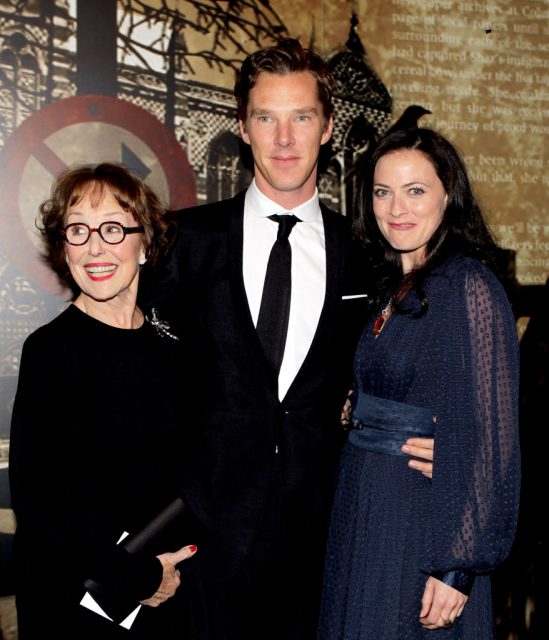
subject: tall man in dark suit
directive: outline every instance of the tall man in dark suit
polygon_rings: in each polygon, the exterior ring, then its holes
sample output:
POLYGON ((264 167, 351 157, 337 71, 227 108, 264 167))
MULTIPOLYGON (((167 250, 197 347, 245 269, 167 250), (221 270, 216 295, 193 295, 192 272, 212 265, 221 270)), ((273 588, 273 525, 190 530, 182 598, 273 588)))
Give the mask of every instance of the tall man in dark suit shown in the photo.
MULTIPOLYGON (((171 265, 178 289, 173 299, 187 365, 192 372, 189 382, 193 415, 186 432, 183 488, 192 539, 200 551, 184 568, 180 598, 190 625, 189 638, 216 640, 314 640, 321 592, 324 548, 343 430, 339 418, 350 385, 354 348, 367 314, 366 279, 359 249, 353 246, 347 219, 320 204, 316 185, 319 150, 331 138, 333 80, 323 59, 289 39, 274 47, 256 52, 244 61, 235 86, 242 138, 252 149, 255 177, 250 188, 233 199, 179 212, 180 230, 171 265), (297 216, 289 232, 291 275, 289 313, 284 330, 282 363, 276 363, 261 332, 271 250, 285 223, 272 216, 297 216)), ((270 309, 266 322, 278 313, 270 309)), ((278 266, 275 277, 287 268, 278 266)))

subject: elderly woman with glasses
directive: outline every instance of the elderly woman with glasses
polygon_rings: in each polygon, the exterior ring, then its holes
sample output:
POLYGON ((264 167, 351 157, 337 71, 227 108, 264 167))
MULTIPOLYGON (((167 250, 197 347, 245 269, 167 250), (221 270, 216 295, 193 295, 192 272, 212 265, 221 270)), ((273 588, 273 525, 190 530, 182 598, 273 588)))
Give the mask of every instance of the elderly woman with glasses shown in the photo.
POLYGON ((175 364, 177 337, 155 316, 149 321, 136 304, 140 271, 145 262, 154 263, 169 246, 170 231, 161 202, 153 191, 125 168, 112 164, 71 168, 54 182, 51 197, 40 206, 42 229, 46 247, 46 258, 63 282, 73 288, 74 300, 58 317, 29 336, 24 344, 11 430, 10 473, 13 506, 17 521, 15 544, 17 580, 16 595, 20 639, 41 638, 48 633, 56 638, 133 638, 170 637, 175 632, 173 595, 181 582, 177 564, 195 553, 195 546, 183 547, 177 526, 139 553, 130 553, 117 543, 122 534, 138 532, 176 496, 175 462, 169 453, 178 449, 176 416, 177 380, 175 364), (82 605, 89 579, 102 587, 100 604, 119 613, 127 603, 143 604, 129 631, 120 625, 120 615, 111 621, 82 605))

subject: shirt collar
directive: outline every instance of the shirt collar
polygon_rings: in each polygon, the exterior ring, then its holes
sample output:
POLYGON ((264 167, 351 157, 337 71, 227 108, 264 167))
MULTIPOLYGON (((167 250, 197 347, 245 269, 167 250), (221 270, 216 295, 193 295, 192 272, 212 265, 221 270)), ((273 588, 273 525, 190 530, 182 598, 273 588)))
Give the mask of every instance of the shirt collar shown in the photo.
MULTIPOLYGON (((259 189, 254 178, 246 193, 245 200, 245 206, 250 215, 261 218, 276 214, 280 214, 289 213, 290 210, 281 208, 279 204, 273 201, 263 194, 259 189)), ((302 221, 307 222, 315 222, 321 220, 321 212, 318 192, 316 187, 313 195, 310 199, 291 210, 291 212, 302 221)))

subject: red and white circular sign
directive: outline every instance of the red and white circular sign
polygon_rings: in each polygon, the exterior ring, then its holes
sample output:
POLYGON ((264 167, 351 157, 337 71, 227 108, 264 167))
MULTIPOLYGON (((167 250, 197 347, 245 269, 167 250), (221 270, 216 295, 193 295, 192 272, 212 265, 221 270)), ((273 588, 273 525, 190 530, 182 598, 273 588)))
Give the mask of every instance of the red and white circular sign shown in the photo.
POLYGON ((60 100, 32 114, 10 136, 2 153, 0 165, 0 225, 3 246, 11 260, 29 277, 51 292, 59 293, 59 285, 54 275, 40 260, 40 236, 35 224, 40 203, 49 197, 53 179, 67 168, 76 164, 95 164, 107 161, 121 163, 136 171, 174 210, 196 204, 196 194, 194 177, 186 154, 173 134, 151 113, 131 103, 108 96, 87 95, 60 100))

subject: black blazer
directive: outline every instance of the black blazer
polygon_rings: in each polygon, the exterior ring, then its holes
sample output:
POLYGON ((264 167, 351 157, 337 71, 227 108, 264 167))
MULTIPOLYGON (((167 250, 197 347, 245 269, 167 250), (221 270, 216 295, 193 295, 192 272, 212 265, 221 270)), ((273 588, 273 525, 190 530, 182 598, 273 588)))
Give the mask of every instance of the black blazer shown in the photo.
POLYGON ((351 383, 352 359, 358 335, 365 322, 368 305, 367 298, 342 299, 346 296, 365 293, 366 287, 361 253, 352 243, 347 219, 322 205, 326 245, 326 295, 317 330, 308 355, 282 402, 278 400, 276 380, 270 375, 249 311, 242 271, 244 192, 232 199, 177 212, 179 235, 169 266, 169 287, 176 293, 159 308, 182 336, 182 358, 186 364, 188 401, 192 427, 185 436, 184 495, 194 530, 191 536, 201 551, 192 562, 192 570, 212 578, 255 576, 280 557, 321 568, 329 514, 343 433, 339 424, 340 412, 351 383))

